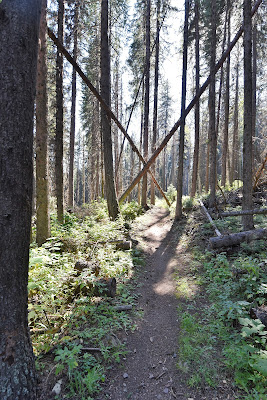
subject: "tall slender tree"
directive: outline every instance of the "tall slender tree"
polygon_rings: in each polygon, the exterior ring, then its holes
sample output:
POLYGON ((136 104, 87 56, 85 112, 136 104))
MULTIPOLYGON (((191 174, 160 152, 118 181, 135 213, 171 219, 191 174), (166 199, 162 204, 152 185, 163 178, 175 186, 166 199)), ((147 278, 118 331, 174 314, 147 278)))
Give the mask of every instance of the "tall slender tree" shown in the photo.
POLYGON ((216 94, 215 90, 216 82, 215 72, 216 52, 216 41, 217 30, 216 13, 216 0, 211 0, 210 27, 210 37, 211 41, 210 46, 210 74, 209 101, 209 141, 210 145, 209 164, 209 176, 210 198, 209 203, 210 207, 214 207, 216 198, 217 171, 217 143, 216 120, 215 106, 216 104, 216 94))
POLYGON ((13 1, 0 1, 0 35, 1 39, 0 54, 0 160, 0 210, 0 356, 0 400, 37 400, 36 383, 35 361, 32 349, 28 324, 27 292, 29 252, 32 207, 33 145, 33 120, 36 79, 39 26, 41 7, 41 0, 13 1))
POLYGON ((47 87, 46 83, 47 79, 47 64, 46 60, 47 56, 47 48, 46 41, 47 23, 46 19, 47 7, 47 0, 42 0, 42 9, 40 27, 37 78, 36 111, 36 212, 37 216, 36 223, 36 241, 39 246, 43 244, 49 236, 50 229, 49 212, 49 194, 48 171, 47 142, 48 142, 48 108, 47 87))
MULTIPOLYGON (((149 120, 149 110, 150 76, 150 14, 151 2, 150 0, 146 0, 146 58, 145 67, 146 71, 145 76, 145 88, 144 111, 144 121, 143 144, 143 156, 145 160, 147 160, 148 154, 148 142, 149 120)), ((142 198, 141 203, 143 207, 147 207, 147 173, 145 173, 143 177, 142 192, 142 198)))
MULTIPOLYGON (((56 130, 55 145, 56 153, 55 157, 56 161, 56 169, 55 173, 56 179, 56 187, 57 209, 57 217, 59 222, 62 223, 63 221, 64 206, 63 205, 64 198, 63 197, 63 55, 61 51, 57 49, 56 76, 56 130)), ((64 35, 64 0, 58 0, 58 38, 61 43, 63 43, 64 35)))
MULTIPOLYGON (((191 197, 194 197, 196 193, 197 181, 198 170, 199 158, 199 137, 200 127, 199 129, 200 121, 200 105, 198 100, 195 106, 195 116, 194 114, 195 122, 195 133, 194 148, 193 163, 192 180, 191 193, 191 197)), ((194 8, 195 20, 195 66, 196 70, 195 75, 195 90, 197 94, 200 86, 200 57, 199 44, 200 40, 199 35, 199 0, 195 0, 194 8)))
MULTIPOLYGON (((226 72, 224 100, 224 108, 225 112, 224 119, 223 140, 222 161, 222 171, 221 182, 222 186, 226 186, 226 169, 228 152, 229 124, 229 109, 230 99, 229 101, 230 93, 230 53, 226 63, 226 72)), ((230 31, 231 23, 231 15, 230 0, 227 0, 226 18, 228 27, 228 47, 230 43, 231 29, 230 31)))
MULTIPOLYGON (((119 209, 116 195, 114 179, 113 160, 111 130, 111 122, 109 117, 103 109, 101 112, 101 118, 102 132, 104 155, 105 181, 105 186, 107 201, 109 215, 112 220, 116 219, 119 214, 119 209)), ((110 53, 108 33, 108 0, 101 0, 101 60, 100 64, 101 72, 101 79, 100 84, 101 90, 101 94, 107 105, 110 105, 110 53)))
MULTIPOLYGON (((158 92, 159 70, 159 45, 160 23, 160 13, 161 1, 157 0, 157 14, 156 29, 155 52, 154 87, 154 97, 153 120, 153 125, 152 148, 152 153, 154 152, 156 148, 157 132, 157 128, 158 106, 158 92)), ((155 205, 155 186, 153 181, 151 181, 151 204, 155 205)), ((152 169, 153 174, 155 174, 155 164, 153 164, 152 169)))
MULTIPOLYGON (((252 28, 251 5, 251 0, 244 0, 243 6, 244 28, 244 120, 243 143, 243 192, 242 209, 251 209, 253 204, 252 199, 253 180, 252 173, 252 143, 253 119, 252 82, 252 28)), ((243 227, 245 231, 253 228, 253 215, 247 215, 242 217, 243 227)))
MULTIPOLYGON (((75 138, 76 116, 76 94, 77 90, 76 85, 77 87, 76 80, 76 71, 73 67, 72 76, 72 87, 71 110, 71 116, 70 137, 69 160, 69 182, 68 205, 69 207, 73 207, 74 195, 73 186, 74 188, 74 179, 73 181, 74 173, 74 156, 75 138)), ((74 10, 73 33, 73 58, 75 62, 77 60, 78 44, 78 30, 79 12, 79 8, 80 4, 79 0, 76 0, 74 4, 75 9, 74 10)))
POLYGON ((175 218, 180 219, 182 215, 182 196, 183 188, 184 154, 184 150, 185 128, 185 114, 187 78, 187 64, 188 42, 188 29, 189 7, 189 0, 185 0, 185 13, 184 32, 183 55, 183 64, 182 87, 181 115, 181 121, 179 141, 178 169, 177 186, 177 198, 175 218))

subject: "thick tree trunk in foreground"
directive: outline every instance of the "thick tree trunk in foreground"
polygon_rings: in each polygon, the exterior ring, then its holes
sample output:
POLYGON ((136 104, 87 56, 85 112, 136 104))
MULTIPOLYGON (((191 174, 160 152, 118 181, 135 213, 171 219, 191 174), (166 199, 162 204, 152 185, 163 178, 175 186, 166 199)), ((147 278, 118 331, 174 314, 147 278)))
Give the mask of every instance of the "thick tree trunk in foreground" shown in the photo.
MULTIPOLYGON (((114 179, 112 146, 111 131, 111 120, 107 113, 102 108, 101 115, 102 131, 103 139, 104 157, 105 179, 105 186, 107 201, 109 215, 112 220, 116 219, 119 214, 119 209, 116 195, 114 179)), ((101 5, 101 83, 100 81, 101 89, 101 96, 109 107, 110 105, 110 55, 108 37, 108 0, 102 0, 101 5)))
MULTIPOLYGON (((252 87, 252 30, 251 7, 251 0, 244 0, 244 77, 244 121, 243 144, 243 192, 242 209, 252 209, 253 207, 252 193, 253 189, 252 162, 252 150, 253 114, 252 87)), ((253 215, 247 215, 242 218, 244 230, 248 230, 253 229, 253 215)))
POLYGON ((0 400, 36 400, 36 381, 35 364, 28 327, 27 293, 29 250, 31 224, 33 168, 32 162, 34 101, 36 81, 38 42, 41 1, 33 0, 23 1, 15 0, 0 2, 0 35, 1 39, 0 54, 0 167, 0 315, 0 400))
POLYGON ((175 217, 176 219, 180 219, 182 216, 182 198, 183 186, 184 154, 184 150, 185 128, 185 115, 186 93, 187 64, 188 40, 188 26, 189 4, 189 0, 185 0, 185 13, 184 32, 183 55, 183 64, 182 87, 181 112, 181 121, 179 141, 178 171, 177 182, 177 197, 175 217))
MULTIPOLYGON (((56 156, 55 154, 56 162, 56 169, 55 173, 56 177, 56 187, 57 209, 57 217, 59 222, 62 223, 63 221, 63 159, 63 56, 62 52, 58 48, 57 52, 56 73, 56 140, 56 156)), ((64 13, 64 0, 58 0, 58 38, 62 44, 63 42, 64 13)))
POLYGON ((37 215, 36 226, 36 241, 40 247, 49 236, 50 227, 49 218, 49 199, 48 168, 47 151, 48 129, 48 125, 47 86, 46 88, 47 72, 46 56, 47 48, 46 44, 47 24, 46 20, 47 4, 47 0, 42 0, 42 9, 40 26, 39 41, 38 67, 37 74, 36 112, 36 211, 37 215))
MULTIPOLYGON (((69 165, 69 185, 68 202, 68 206, 72 208, 74 201, 74 191, 73 193, 74 185, 73 181, 74 173, 74 157, 75 139, 76 105, 76 71, 73 66, 72 77, 72 90, 71 111, 71 115, 70 138, 70 145, 69 150, 70 154, 69 165)), ((79 7, 79 3, 80 2, 76 1, 75 8, 74 20, 73 33, 74 41, 73 58, 75 62, 77 60, 78 30, 78 21, 79 7)))

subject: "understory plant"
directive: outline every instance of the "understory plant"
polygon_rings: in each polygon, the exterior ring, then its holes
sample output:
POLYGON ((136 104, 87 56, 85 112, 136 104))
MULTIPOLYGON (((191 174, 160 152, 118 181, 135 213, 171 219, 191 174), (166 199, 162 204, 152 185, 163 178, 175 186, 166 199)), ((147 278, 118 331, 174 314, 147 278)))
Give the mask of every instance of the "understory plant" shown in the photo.
MULTIPOLYGON (((217 254, 195 247, 193 253, 195 266, 191 267, 191 274, 200 284, 198 294, 187 299, 179 313, 181 317, 181 332, 179 342, 179 357, 178 368, 188 374, 188 385, 201 387, 205 385, 216 386, 223 375, 226 380, 233 378, 236 386, 247 394, 240 396, 240 400, 265 399, 267 383, 267 353, 266 348, 267 328, 257 316, 257 310, 266 309, 267 287, 267 275, 266 242, 259 240, 252 243, 241 245, 238 252, 229 254, 225 253, 217 254), (198 304, 204 304, 199 310, 195 310, 196 299, 198 304)), ((192 249, 192 245, 188 245, 188 249, 192 249)))
POLYGON ((37 363, 40 374, 44 373, 47 356, 52 354, 54 358, 55 379, 67 378, 66 398, 76 398, 89 400, 100 388, 101 383, 105 380, 105 370, 115 362, 119 363, 125 355, 124 343, 117 336, 118 331, 135 329, 129 311, 117 311, 118 306, 135 306, 137 295, 132 294, 130 288, 134 284, 135 266, 142 263, 142 254, 138 249, 122 250, 117 248, 116 243, 129 238, 129 223, 138 213, 138 207, 132 203, 124 208, 127 221, 122 217, 115 221, 110 221, 107 215, 105 202, 96 206, 89 205, 72 214, 67 213, 64 217, 64 224, 58 224, 55 216, 51 215, 51 237, 40 248, 32 242, 30 254, 28 291, 29 295, 29 323, 34 351, 37 356, 37 363), (115 278, 117 283, 117 293, 115 298, 105 297, 102 293, 102 287, 110 278, 115 278), (78 260, 88 261, 89 267, 82 271, 75 270, 75 265, 78 260))

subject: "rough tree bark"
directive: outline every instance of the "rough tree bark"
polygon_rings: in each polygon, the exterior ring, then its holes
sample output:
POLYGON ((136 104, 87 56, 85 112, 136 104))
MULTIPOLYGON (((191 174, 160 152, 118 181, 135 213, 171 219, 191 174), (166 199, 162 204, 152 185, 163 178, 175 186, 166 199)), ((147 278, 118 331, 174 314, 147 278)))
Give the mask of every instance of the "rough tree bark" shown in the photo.
MULTIPOLYGON (((243 144, 243 189, 242 210, 253 209, 253 202, 252 197, 253 187, 252 164, 252 145, 253 119, 252 82, 252 29, 251 6, 251 0, 244 0, 243 6, 244 18, 244 121, 243 144)), ((253 215, 244 215, 242 221, 244 230, 249 230, 253 229, 253 215)))
MULTIPOLYGON (((102 108, 101 113, 101 118, 103 141, 104 157, 105 179, 105 186, 107 201, 109 215, 112 220, 116 219, 119 214, 119 209, 115 189, 113 165, 112 143, 111 134, 111 120, 107 113, 102 108)), ((101 89, 101 96, 109 107, 110 105, 110 53, 108 35, 108 0, 102 0, 101 3, 101 63, 100 61, 101 77, 100 83, 101 89)))
POLYGON ((36 86, 36 80, 39 24, 41 8, 41 0, 14 0, 0 2, 0 35, 1 39, 0 54, 0 191, 0 343, 0 400, 36 400, 36 382, 35 361, 32 349, 28 325, 27 293, 29 250, 31 225, 33 168, 32 162, 34 101, 36 86))
MULTIPOLYGON (((56 137, 55 141, 56 151, 55 158, 56 168, 55 172, 56 180, 56 187, 57 209, 57 217, 59 222, 62 223, 64 210, 63 203, 63 55, 61 51, 57 48, 56 75, 56 137)), ((64 0, 58 0, 58 38, 62 44, 63 42, 64 16, 64 0)))
POLYGON ((176 206, 175 219, 180 219, 182 216, 182 202, 183 182, 184 160, 184 150, 185 128, 185 115, 186 93, 187 64, 188 42, 188 28, 189 6, 189 0, 185 0, 185 11, 184 32, 183 55, 183 64, 182 87, 181 112, 181 121, 179 141, 178 171, 177 182, 177 199, 176 206))
MULTIPOLYGON (((74 182, 73 178, 74 172, 74 158, 75 136, 76 102, 76 91, 77 93, 76 84, 76 71, 73 66, 72 77, 72 89, 71 112, 71 121, 70 132, 69 161, 69 185, 68 202, 68 206, 72 208, 74 203, 74 191, 73 193, 74 182)), ((73 54, 73 58, 75 62, 77 60, 78 40, 78 31, 79 9, 79 0, 76 0, 75 5, 74 19, 73 34, 74 43, 73 54)))
POLYGON ((49 203, 49 193, 48 170, 47 150, 48 132, 48 118, 47 91, 46 83, 47 77, 47 65, 46 60, 47 46, 46 42, 47 26, 46 16, 47 8, 47 0, 42 0, 42 9, 40 26, 39 39, 38 67, 37 72, 36 114, 36 212, 37 216, 36 223, 36 241, 40 247, 49 236, 50 228, 49 203))

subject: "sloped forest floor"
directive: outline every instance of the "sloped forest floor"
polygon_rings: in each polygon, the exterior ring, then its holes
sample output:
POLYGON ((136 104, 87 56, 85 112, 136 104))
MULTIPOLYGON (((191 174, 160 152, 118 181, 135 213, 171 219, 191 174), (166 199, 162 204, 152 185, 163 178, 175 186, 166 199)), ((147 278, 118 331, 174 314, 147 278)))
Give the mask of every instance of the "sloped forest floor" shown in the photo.
MULTIPOLYGON (((265 400, 267 381, 266 325, 260 315, 266 313, 267 278, 266 241, 261 240, 219 253, 207 250, 208 237, 213 236, 213 229, 196 206, 180 222, 175 222, 169 211, 162 207, 155 207, 129 224, 123 220, 114 223, 108 222, 102 207, 94 205, 94 216, 70 215, 67 221, 41 249, 33 246, 30 263, 31 271, 29 285, 30 309, 29 318, 39 375, 39 399, 104 400, 154 400, 158 399, 205 400, 265 400), (95 291, 98 279, 107 279, 117 277, 117 293, 115 298, 106 297, 99 288, 95 291), (130 250, 118 250, 114 242, 131 238, 135 246, 130 250), (78 272, 72 267, 81 257, 91 263, 90 269, 78 272)), ((240 230, 240 219, 231 217, 217 222, 222 232, 234 232, 240 230)), ((257 215, 255 226, 266 227, 266 219, 257 215)), ((130 213, 137 215, 139 210, 134 205, 130 205, 130 213)), ((233 199, 240 199, 237 192, 233 199)))

